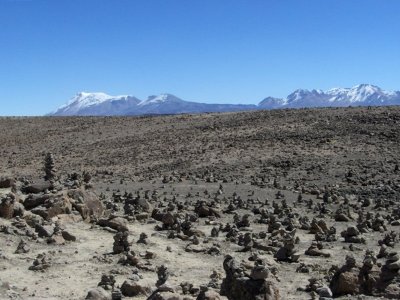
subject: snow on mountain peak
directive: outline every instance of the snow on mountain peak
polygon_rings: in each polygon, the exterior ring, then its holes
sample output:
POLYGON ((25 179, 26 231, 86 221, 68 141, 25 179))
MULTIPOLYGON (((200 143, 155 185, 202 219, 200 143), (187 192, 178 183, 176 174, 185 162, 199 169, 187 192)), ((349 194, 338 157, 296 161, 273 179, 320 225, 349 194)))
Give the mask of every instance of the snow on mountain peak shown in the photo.
POLYGON ((78 108, 81 108, 99 104, 110 100, 121 100, 128 97, 127 95, 112 96, 102 92, 91 92, 93 93, 85 92, 79 92, 64 105, 59 108, 60 109, 70 106, 74 106, 78 108))
POLYGON ((307 95, 311 93, 309 90, 303 89, 297 89, 291 94, 287 97, 288 102, 298 101, 302 99, 307 95))
POLYGON ((84 104, 89 104, 93 103, 94 104, 104 102, 114 97, 104 93, 100 92, 90 93, 85 92, 81 92, 76 95, 75 100, 74 102, 78 102, 84 104))
POLYGON ((271 107, 275 108, 279 107, 283 108, 285 107, 289 108, 306 107, 342 106, 359 105, 391 105, 399 103, 400 99, 400 92, 392 92, 383 90, 377 86, 369 84, 361 84, 348 88, 333 88, 325 91, 319 90, 308 90, 300 89, 296 90, 285 98, 280 101, 282 105, 278 106, 277 101, 268 101, 264 100, 259 104, 266 108, 271 107))
POLYGON ((352 102, 357 102, 364 101, 369 97, 373 95, 376 95, 377 97, 381 96, 382 92, 383 91, 379 88, 375 86, 366 84, 360 84, 350 89, 348 93, 349 99, 352 102))
POLYGON ((300 108, 307 107, 343 107, 355 105, 363 106, 390 105, 400 105, 400 91, 396 91, 392 92, 383 90, 377 86, 369 84, 360 84, 349 88, 335 88, 324 91, 315 89, 310 90, 304 89, 298 89, 285 98, 278 98, 268 97, 263 100, 257 105, 235 105, 209 104, 185 101, 173 95, 165 93, 163 94, 150 96, 145 100, 140 100, 132 96, 120 95, 122 96, 113 96, 99 92, 95 93, 81 92, 77 94, 65 105, 49 115, 126 115, 188 113, 219 111, 232 111, 254 109, 300 108))
POLYGON ((99 92, 90 93, 88 92, 79 92, 64 105, 58 108, 53 114, 66 115, 73 115, 79 113, 80 111, 90 109, 96 107, 101 104, 116 101, 120 101, 124 100, 124 103, 130 99, 130 96, 124 95, 116 96, 112 96, 105 93, 99 92))
POLYGON ((168 94, 164 93, 166 94, 161 94, 157 96, 155 95, 149 96, 147 100, 145 100, 141 101, 138 105, 142 106, 147 105, 155 104, 159 104, 167 102, 170 102, 183 101, 181 100, 175 96, 170 94, 168 94))
POLYGON ((360 84, 350 88, 334 88, 327 91, 326 92, 327 95, 331 96, 329 102, 342 101, 347 101, 351 103, 358 102, 363 102, 374 98, 378 100, 388 96, 392 96, 394 93, 384 91, 380 88, 374 85, 366 84, 360 84))

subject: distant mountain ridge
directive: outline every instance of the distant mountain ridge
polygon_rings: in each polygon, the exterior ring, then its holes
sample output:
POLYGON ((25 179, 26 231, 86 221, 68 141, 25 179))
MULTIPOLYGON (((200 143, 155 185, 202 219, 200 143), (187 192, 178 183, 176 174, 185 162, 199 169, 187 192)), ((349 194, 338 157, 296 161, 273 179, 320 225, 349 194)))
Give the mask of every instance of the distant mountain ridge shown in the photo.
POLYGON ((225 104, 213 104, 193 102, 183 100, 171 94, 163 94, 156 96, 150 96, 145 100, 140 100, 132 96, 112 96, 102 93, 88 93, 82 92, 74 97, 67 103, 48 115, 53 116, 100 116, 123 115, 137 115, 160 114, 200 113, 211 112, 225 112, 249 110, 257 109, 257 105, 225 104))
POLYGON ((334 107, 357 106, 375 106, 396 105, 400 105, 400 91, 393 92, 385 91, 376 86, 367 84, 361 84, 350 88, 336 88, 325 91, 319 90, 306 90, 300 89, 295 91, 284 99, 280 99, 268 97, 259 103, 259 106, 266 108, 286 108, 321 107, 334 107))
POLYGON ((127 95, 113 96, 102 93, 89 93, 83 92, 79 93, 64 105, 58 108, 56 111, 49 114, 51 116, 101 116, 124 115, 167 114, 194 113, 219 112, 227 112, 251 110, 293 108, 320 107, 372 106, 400 105, 400 91, 386 91, 376 86, 368 84, 362 84, 349 88, 336 88, 325 91, 319 90, 310 90, 298 89, 285 98, 280 98, 268 97, 261 101, 258 105, 230 104, 214 104, 185 101, 171 94, 165 94, 150 96, 145 100, 141 100, 133 96, 127 95))

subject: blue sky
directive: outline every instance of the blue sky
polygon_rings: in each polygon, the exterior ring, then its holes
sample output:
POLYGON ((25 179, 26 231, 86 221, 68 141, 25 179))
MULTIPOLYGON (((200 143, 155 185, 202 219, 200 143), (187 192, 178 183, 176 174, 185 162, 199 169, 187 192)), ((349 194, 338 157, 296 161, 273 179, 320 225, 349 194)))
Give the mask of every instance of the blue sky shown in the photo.
POLYGON ((256 103, 268 96, 283 97, 298 88, 315 88, 348 87, 361 83, 375 84, 389 90, 400 90, 400 1, 396 0, 147 0, 0 0, 0 115, 41 115, 53 110, 80 91, 101 91, 111 94, 130 94, 142 99, 152 94, 168 92, 186 100, 225 103, 256 103))

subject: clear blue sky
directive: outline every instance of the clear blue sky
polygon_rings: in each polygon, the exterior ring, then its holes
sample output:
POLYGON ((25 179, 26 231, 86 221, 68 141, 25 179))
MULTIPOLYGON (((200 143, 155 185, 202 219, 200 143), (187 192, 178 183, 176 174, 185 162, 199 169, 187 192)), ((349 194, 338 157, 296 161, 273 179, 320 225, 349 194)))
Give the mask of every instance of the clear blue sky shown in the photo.
POLYGON ((227 103, 256 103, 268 96, 283 97, 298 88, 316 88, 347 87, 362 83, 376 84, 387 90, 400 90, 400 0, 142 0, 0 0, 0 115, 41 115, 53 110, 80 91, 101 91, 111 94, 130 94, 140 98, 153 94, 168 92, 186 100, 227 103))

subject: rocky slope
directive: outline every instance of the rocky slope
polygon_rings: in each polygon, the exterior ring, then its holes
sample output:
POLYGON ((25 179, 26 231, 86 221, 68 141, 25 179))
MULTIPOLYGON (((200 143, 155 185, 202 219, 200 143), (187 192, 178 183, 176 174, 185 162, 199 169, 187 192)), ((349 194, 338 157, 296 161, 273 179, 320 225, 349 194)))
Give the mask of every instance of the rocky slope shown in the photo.
POLYGON ((400 224, 400 109, 396 107, 372 107, 264 111, 217 114, 141 117, 0 118, 0 138, 2 142, 0 168, 0 299, 158 299, 201 300, 222 299, 237 300, 260 299, 398 299, 400 288, 399 228, 400 224))

